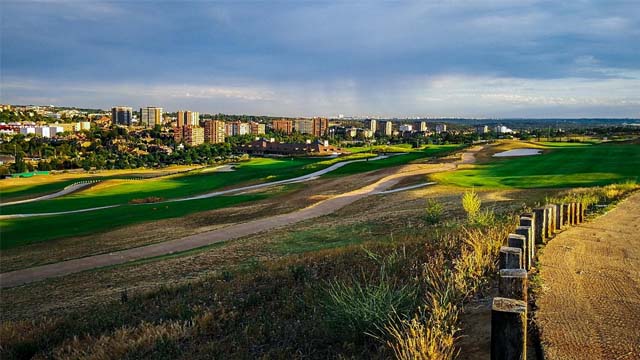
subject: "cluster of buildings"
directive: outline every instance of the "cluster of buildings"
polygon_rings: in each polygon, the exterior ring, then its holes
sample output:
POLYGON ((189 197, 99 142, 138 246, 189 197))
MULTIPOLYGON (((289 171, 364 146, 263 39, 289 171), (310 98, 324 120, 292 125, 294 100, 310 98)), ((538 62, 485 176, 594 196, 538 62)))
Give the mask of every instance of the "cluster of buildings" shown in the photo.
MULTIPOLYGON (((266 124, 255 122, 208 120, 201 121, 199 112, 185 110, 179 110, 176 115, 173 129, 175 141, 192 146, 196 146, 205 142, 212 143, 223 143, 226 137, 246 135, 262 136, 266 134, 266 124)), ((159 107, 148 107, 140 109, 140 119, 135 119, 133 115, 133 108, 125 106, 117 106, 112 108, 111 113, 112 125, 130 126, 134 123, 147 128, 162 124, 175 119, 164 119, 163 114, 163 109, 159 107)), ((322 118, 315 118, 311 119, 301 119, 291 120, 283 119, 273 121, 272 127, 274 131, 290 134, 294 132, 320 137, 326 135, 329 127, 328 119, 322 118)))
POLYGON ((252 155, 278 155, 282 156, 299 155, 335 155, 343 153, 343 149, 329 144, 328 140, 318 140, 314 141, 308 140, 304 143, 283 143, 275 141, 272 137, 271 139, 259 138, 249 144, 238 146, 237 150, 252 155))
POLYGON ((302 134, 308 134, 317 137, 321 137, 327 134, 329 127, 329 121, 325 118, 313 118, 311 119, 298 119, 292 120, 286 119, 274 120, 272 123, 272 127, 274 131, 283 133, 288 135, 294 132, 302 134))
MULTIPOLYGON (((383 120, 369 119, 364 122, 365 129, 369 131, 370 136, 386 136, 409 135, 418 133, 421 134, 428 135, 433 132, 427 126, 426 121, 416 121, 410 124, 404 123, 399 125, 396 131, 394 122, 389 120, 383 120)), ((434 131, 439 134, 447 131, 447 124, 435 124, 434 131)))
POLYGON ((515 132, 511 129, 503 125, 497 125, 492 128, 491 128, 487 125, 477 125, 475 128, 476 133, 480 135, 487 134, 488 134, 492 131, 496 134, 511 134, 515 132))
POLYGON ((64 132, 79 132, 83 130, 89 130, 91 125, 90 121, 79 121, 81 122, 67 123, 59 123, 43 125, 38 125, 33 122, 20 122, 0 123, 0 133, 12 135, 15 134, 21 134, 26 136, 31 134, 37 136, 48 138, 54 137, 64 132))

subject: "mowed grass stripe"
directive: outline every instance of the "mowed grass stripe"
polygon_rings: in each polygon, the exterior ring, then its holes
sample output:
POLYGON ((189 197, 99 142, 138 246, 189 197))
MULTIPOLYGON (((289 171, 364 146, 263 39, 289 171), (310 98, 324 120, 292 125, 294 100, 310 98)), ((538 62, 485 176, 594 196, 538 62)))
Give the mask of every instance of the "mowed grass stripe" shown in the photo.
POLYGON ((101 185, 59 198, 30 203, 2 207, 2 214, 43 213, 67 211, 127 203, 134 199, 138 199, 150 197, 159 197, 165 199, 170 199, 195 195, 231 186, 238 186, 243 184, 282 180, 307 174, 321 169, 330 165, 315 165, 323 160, 303 158, 285 159, 256 158, 236 166, 237 170, 229 172, 207 172, 197 171, 183 175, 177 175, 154 179, 126 181, 122 180, 110 180, 101 185))
POLYGON ((626 181, 640 181, 640 146, 632 144, 602 144, 598 145, 559 146, 546 150, 543 155, 510 158, 494 159, 484 164, 473 165, 468 169, 451 172, 435 174, 430 177, 436 181, 441 183, 466 187, 499 188, 546 188, 592 186, 597 186, 626 181))
POLYGON ((162 204, 127 205, 119 207, 76 214, 0 220, 2 235, 0 239, 0 249, 8 249, 20 246, 67 237, 89 235, 116 229, 120 227, 143 222, 179 217, 198 212, 218 209, 252 201, 262 200, 272 195, 262 193, 258 194, 228 196, 223 196, 214 198, 162 204))

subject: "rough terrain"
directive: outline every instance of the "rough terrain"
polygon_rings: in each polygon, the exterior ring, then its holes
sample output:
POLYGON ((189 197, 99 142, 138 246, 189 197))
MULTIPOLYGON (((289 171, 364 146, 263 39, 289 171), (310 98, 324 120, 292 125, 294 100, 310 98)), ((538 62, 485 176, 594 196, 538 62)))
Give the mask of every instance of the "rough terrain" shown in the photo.
POLYGON ((636 193, 607 214, 561 233, 546 246, 540 257, 540 273, 542 280, 542 290, 536 302, 538 308, 534 318, 539 328, 545 359, 640 359, 640 193, 636 193))

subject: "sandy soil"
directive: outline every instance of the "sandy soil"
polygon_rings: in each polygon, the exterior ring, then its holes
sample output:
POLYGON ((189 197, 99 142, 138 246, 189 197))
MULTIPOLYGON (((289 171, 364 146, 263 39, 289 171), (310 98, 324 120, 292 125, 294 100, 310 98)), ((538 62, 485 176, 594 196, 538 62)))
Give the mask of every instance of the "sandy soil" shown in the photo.
POLYGON ((547 245, 540 257, 540 274, 542 278, 542 292, 536 300, 537 310, 535 320, 540 330, 541 340, 545 359, 640 359, 640 193, 636 193, 604 216, 561 233, 547 245))

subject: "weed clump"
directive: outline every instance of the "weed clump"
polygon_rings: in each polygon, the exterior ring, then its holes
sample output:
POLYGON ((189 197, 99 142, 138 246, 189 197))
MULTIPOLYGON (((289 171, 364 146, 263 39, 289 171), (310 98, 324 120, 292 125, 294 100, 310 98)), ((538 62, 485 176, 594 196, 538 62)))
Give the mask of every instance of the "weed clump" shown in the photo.
POLYGON ((439 223, 441 219, 444 212, 444 208, 441 203, 433 199, 429 199, 426 201, 425 214, 425 219, 428 224, 435 224, 439 223))
POLYGON ((356 342, 363 342, 367 336, 380 336, 391 315, 396 313, 406 317, 414 310, 417 298, 415 288, 410 285, 397 287, 382 275, 378 282, 372 283, 362 283, 355 281, 349 283, 342 281, 334 281, 329 283, 325 291, 327 298, 323 303, 323 307, 326 313, 326 321, 330 328, 335 330, 336 334, 348 338, 356 342))

